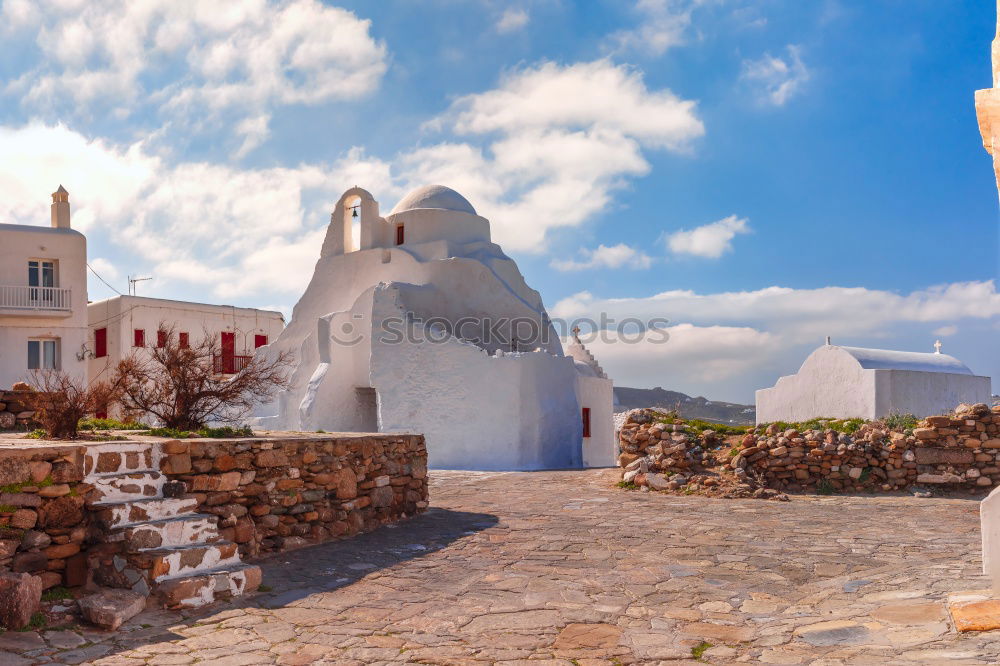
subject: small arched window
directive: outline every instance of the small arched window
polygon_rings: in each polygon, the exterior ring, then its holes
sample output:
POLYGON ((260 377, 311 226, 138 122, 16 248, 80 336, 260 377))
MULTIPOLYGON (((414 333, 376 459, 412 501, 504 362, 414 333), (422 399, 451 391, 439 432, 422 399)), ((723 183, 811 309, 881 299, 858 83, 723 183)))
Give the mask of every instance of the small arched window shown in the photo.
POLYGON ((405 240, 405 233, 403 224, 399 224, 396 228, 396 245, 400 245, 404 244, 405 240))

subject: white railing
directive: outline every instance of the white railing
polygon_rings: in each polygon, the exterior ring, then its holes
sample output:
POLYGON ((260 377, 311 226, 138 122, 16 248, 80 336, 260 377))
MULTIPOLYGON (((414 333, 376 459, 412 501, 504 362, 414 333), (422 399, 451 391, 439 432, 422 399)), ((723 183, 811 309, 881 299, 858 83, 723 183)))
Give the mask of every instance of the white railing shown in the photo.
POLYGON ((47 287, 17 286, 0 285, 0 309, 41 310, 70 310, 72 306, 71 289, 67 288, 47 287))

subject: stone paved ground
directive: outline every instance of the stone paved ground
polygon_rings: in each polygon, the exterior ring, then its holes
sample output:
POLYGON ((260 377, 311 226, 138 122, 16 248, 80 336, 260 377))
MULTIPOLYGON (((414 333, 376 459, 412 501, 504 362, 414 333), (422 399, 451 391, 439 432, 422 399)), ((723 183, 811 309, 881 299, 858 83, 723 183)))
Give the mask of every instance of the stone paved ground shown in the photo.
POLYGON ((606 471, 490 474, 437 471, 432 484, 432 511, 412 521, 351 540, 314 547, 264 561, 267 591, 236 604, 181 616, 161 611, 144 613, 114 636, 91 631, 10 632, 0 637, 0 663, 191 664, 358 664, 381 663, 615 664, 752 663, 785 664, 997 664, 1000 632, 958 635, 952 629, 943 604, 950 593, 986 587, 979 570, 977 502, 899 497, 795 497, 787 503, 628 492, 613 488, 614 472, 606 471))

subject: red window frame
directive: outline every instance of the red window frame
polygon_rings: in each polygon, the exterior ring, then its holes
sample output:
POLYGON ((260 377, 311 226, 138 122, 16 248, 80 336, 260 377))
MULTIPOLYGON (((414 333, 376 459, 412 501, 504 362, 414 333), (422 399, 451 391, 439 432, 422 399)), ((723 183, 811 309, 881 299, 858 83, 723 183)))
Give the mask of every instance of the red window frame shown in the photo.
POLYGON ((401 224, 396 227, 396 245, 400 245, 404 244, 405 236, 404 226, 405 225, 401 224))
POLYGON ((186 332, 179 332, 178 337, 179 348, 185 349, 189 347, 189 334, 186 332))
POLYGON ((107 329, 105 328, 95 329, 95 358, 102 358, 107 356, 107 329))
POLYGON ((145 333, 144 329, 134 329, 133 338, 133 347, 145 347, 145 333))
POLYGON ((583 406, 581 415, 582 419, 583 437, 591 437, 591 431, 590 408, 584 407, 583 406))
POLYGON ((266 335, 256 334, 254 338, 254 347, 255 349, 259 348, 268 344, 268 336, 266 335))
POLYGON ((157 348, 165 348, 167 345, 168 334, 167 331, 161 329, 157 331, 157 348))

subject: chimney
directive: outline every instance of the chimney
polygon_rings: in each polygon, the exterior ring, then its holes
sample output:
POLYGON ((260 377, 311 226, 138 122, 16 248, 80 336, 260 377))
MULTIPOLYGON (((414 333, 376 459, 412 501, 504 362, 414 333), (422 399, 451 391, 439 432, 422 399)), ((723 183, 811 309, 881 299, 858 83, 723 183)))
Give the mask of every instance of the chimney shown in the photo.
POLYGON ((63 228, 67 229, 71 228, 70 221, 70 206, 67 192, 61 184, 56 192, 52 193, 51 216, 51 226, 55 228, 63 228))

